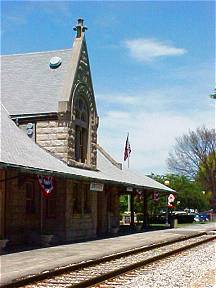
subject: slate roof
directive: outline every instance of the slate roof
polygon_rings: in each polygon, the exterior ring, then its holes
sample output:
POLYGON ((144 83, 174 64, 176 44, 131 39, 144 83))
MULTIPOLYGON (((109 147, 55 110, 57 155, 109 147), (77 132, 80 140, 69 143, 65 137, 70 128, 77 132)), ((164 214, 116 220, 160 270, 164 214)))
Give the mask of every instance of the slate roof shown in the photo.
POLYGON ((1 111, 1 142, 0 165, 2 167, 6 166, 20 168, 26 170, 34 171, 37 173, 49 173, 61 175, 65 177, 75 177, 90 178, 93 180, 99 180, 105 182, 107 181, 140 187, 152 188, 157 190, 161 190, 169 192, 173 192, 173 190, 145 176, 141 176, 130 170, 121 170, 114 165, 98 150, 98 167, 99 171, 93 171, 66 166, 68 165, 52 155, 40 147, 27 136, 23 130, 19 129, 16 125, 10 118, 6 110, 2 106, 1 111))
POLYGON ((57 112, 58 108, 58 102, 61 98, 61 95, 63 90, 64 80, 66 76, 72 53, 72 49, 64 49, 66 50, 61 50, 45 52, 32 53, 12 55, 5 56, 1 56, 1 92, 2 102, 8 111, 10 115, 25 114, 36 114, 53 112, 57 112), (49 66, 50 59, 56 55, 62 59, 62 65, 56 69, 51 69, 49 66))
POLYGON ((170 192, 175 191, 166 186, 156 181, 151 178, 144 175, 141 175, 137 172, 133 170, 127 168, 123 170, 120 169, 116 166, 111 163, 108 158, 106 158, 98 149, 97 158, 97 164, 99 169, 114 180, 115 178, 115 181, 124 183, 133 184, 141 187, 150 188, 169 191, 170 192))

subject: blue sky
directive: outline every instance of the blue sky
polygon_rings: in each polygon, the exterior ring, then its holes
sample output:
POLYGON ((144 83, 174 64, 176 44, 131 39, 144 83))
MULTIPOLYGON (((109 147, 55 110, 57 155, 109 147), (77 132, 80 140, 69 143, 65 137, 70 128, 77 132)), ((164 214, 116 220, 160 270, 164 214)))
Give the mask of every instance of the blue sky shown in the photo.
POLYGON ((98 112, 100 117, 99 140, 100 144, 119 161, 122 161, 125 140, 128 131, 130 135, 130 141, 132 149, 130 164, 131 168, 141 170, 145 173, 167 173, 166 159, 175 142, 175 138, 199 126, 215 127, 214 104, 208 96, 213 90, 215 81, 214 71, 215 67, 215 18, 215 1, 135 1, 131 2, 127 1, 111 2, 99 1, 53 2, 37 1, 18 2, 7 1, 2 2, 1 43, 2 54, 9 54, 70 48, 75 34, 72 28, 76 23, 76 19, 80 17, 84 18, 87 28, 86 35, 98 112))

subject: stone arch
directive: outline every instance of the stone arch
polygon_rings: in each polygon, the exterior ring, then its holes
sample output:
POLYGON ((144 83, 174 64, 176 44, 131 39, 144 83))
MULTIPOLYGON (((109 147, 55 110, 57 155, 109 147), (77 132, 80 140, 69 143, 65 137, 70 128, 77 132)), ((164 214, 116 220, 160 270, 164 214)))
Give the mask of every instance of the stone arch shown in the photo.
POLYGON ((76 166, 80 166, 88 168, 96 167, 96 151, 98 119, 96 109, 96 107, 93 94, 86 83, 82 83, 77 81, 73 91, 70 103, 71 118, 69 128, 69 150, 68 157, 69 163, 76 166), (87 113, 88 118, 86 122, 76 117, 77 109, 77 101, 82 99, 86 105, 87 113))
POLYGON ((70 109, 71 107, 71 115, 73 118, 74 101, 75 103, 76 97, 78 97, 81 95, 86 100, 90 113, 92 113, 95 111, 96 114, 96 107, 93 94, 86 83, 83 83, 78 81, 75 86, 72 95, 70 103, 71 101, 70 109))

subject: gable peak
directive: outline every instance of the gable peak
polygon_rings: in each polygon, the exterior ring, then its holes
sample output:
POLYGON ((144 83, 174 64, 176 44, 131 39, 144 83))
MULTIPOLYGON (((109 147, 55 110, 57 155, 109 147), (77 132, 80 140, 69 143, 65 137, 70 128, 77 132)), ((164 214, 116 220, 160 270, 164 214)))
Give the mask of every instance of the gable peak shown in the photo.
POLYGON ((84 25, 84 20, 81 18, 80 17, 77 21, 77 25, 72 29, 77 32, 76 38, 81 38, 81 37, 88 28, 85 26, 84 25))

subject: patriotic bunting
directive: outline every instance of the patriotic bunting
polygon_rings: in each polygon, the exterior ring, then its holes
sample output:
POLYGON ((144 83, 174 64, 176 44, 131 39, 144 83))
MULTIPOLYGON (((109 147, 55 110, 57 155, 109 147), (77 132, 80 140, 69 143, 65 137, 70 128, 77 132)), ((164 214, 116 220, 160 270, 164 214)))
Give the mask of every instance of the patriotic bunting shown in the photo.
POLYGON ((38 181, 40 186, 43 193, 45 197, 49 196, 52 191, 53 191, 54 187, 54 177, 50 176, 44 176, 38 175, 38 181))

